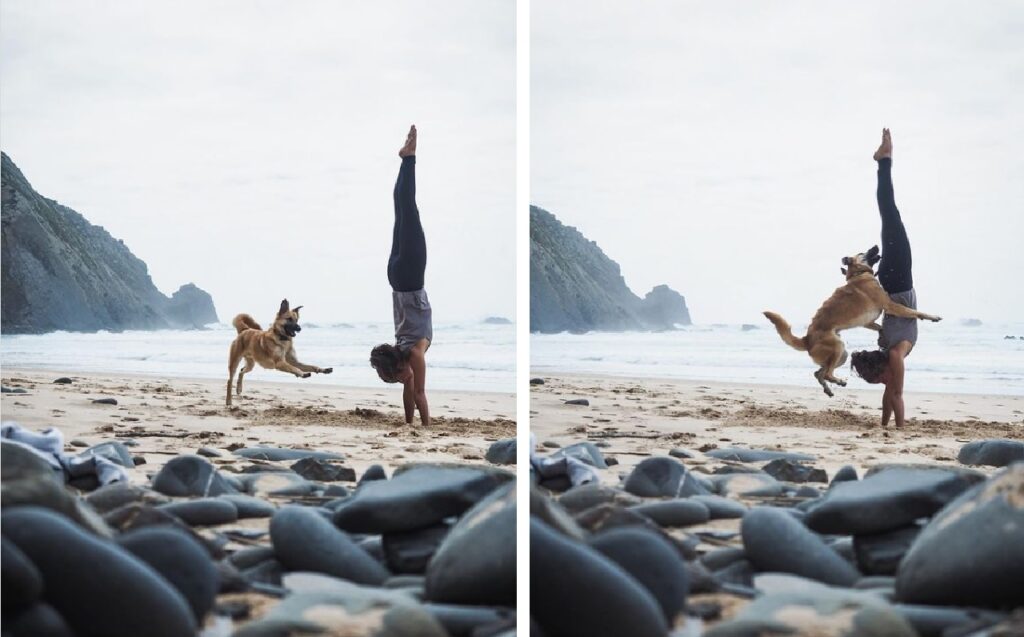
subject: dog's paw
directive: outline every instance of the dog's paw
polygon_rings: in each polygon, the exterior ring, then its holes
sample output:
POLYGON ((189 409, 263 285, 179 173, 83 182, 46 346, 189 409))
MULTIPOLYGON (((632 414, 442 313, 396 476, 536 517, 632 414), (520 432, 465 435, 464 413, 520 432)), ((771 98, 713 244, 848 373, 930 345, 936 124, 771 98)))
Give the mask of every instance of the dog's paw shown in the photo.
POLYGON ((838 379, 834 382, 839 385, 843 387, 847 387, 847 381, 843 379, 838 379))
POLYGON ((304 378, 309 378, 312 374, 309 372, 305 372, 299 377, 304 378))
POLYGON ((333 368, 325 368, 321 370, 321 373, 325 374, 329 374, 333 372, 333 368))

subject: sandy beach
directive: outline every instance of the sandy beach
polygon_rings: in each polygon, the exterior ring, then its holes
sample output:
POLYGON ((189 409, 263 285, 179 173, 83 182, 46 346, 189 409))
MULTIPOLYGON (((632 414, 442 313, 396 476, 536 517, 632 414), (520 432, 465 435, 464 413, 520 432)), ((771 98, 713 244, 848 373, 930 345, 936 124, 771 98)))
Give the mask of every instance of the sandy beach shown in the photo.
POLYGON ((545 384, 531 386, 531 428, 540 443, 550 440, 564 445, 584 439, 611 443, 604 453, 617 458, 623 473, 649 454, 665 454, 675 446, 700 450, 731 446, 760 447, 813 454, 830 476, 843 465, 851 464, 860 472, 872 464, 892 462, 956 463, 957 450, 965 443, 980 438, 1024 439, 1024 397, 968 394, 906 393, 907 424, 901 429, 880 427, 881 389, 837 388, 835 398, 829 398, 815 387, 752 385, 569 374, 537 375, 545 384), (588 399, 590 406, 565 405, 571 399, 588 399))
MULTIPOLYGON (((430 392, 433 423, 429 431, 403 423, 400 388, 383 386, 379 389, 346 388, 308 383, 274 383, 270 372, 247 378, 243 396, 234 398, 236 409, 224 407, 225 382, 208 379, 69 373, 54 371, 4 369, 2 377, 3 386, 28 390, 26 394, 3 394, 0 406, 3 418, 33 429, 60 427, 67 441, 80 440, 92 445, 111 439, 133 439, 139 443, 132 451, 146 459, 140 481, 178 453, 194 453, 201 445, 223 450, 232 445, 257 446, 308 447, 345 454, 345 464, 361 475, 368 465, 381 464, 390 473, 397 465, 413 462, 481 462, 490 441, 515 436, 515 395, 494 393, 430 392), (115 398, 117 406, 93 404, 97 398, 115 398), (53 384, 53 380, 64 375, 72 379, 72 384, 53 384)), ((233 461, 226 457, 216 462, 229 466, 233 461)))

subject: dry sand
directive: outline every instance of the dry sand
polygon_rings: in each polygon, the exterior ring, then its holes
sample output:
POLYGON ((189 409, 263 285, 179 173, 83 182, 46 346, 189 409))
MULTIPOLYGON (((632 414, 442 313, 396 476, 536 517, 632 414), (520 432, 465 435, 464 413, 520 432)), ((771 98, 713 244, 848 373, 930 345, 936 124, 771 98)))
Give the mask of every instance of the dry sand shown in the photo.
MULTIPOLYGON (((515 436, 515 400, 512 394, 429 391, 433 421, 429 429, 403 423, 400 387, 354 388, 310 383, 273 383, 271 371, 248 378, 243 396, 234 398, 234 410, 224 406, 225 381, 206 379, 162 378, 142 376, 3 369, 2 385, 27 389, 28 394, 3 394, 0 404, 2 418, 36 430, 53 426, 63 430, 66 442, 79 439, 90 445, 117 438, 132 438, 140 444, 131 451, 145 458, 144 473, 152 473, 177 453, 194 453, 201 445, 223 450, 231 445, 305 447, 342 453, 359 475, 371 464, 382 464, 389 472, 399 465, 411 462, 482 462, 490 441, 515 436), (117 406, 92 404, 93 398, 116 398, 117 406), (62 375, 73 379, 73 384, 53 384, 62 375)), ((217 464, 229 464, 234 460, 227 451, 217 464)), ((133 481, 146 481, 143 475, 133 477, 133 481)))
POLYGON ((606 440, 611 446, 602 451, 619 460, 622 473, 648 455, 665 454, 675 446, 700 450, 728 446, 758 447, 808 453, 820 459, 815 464, 832 474, 843 465, 853 464, 860 472, 869 465, 888 462, 955 463, 960 446, 971 440, 994 437, 1024 439, 1024 396, 914 393, 904 394, 908 421, 904 428, 880 427, 881 389, 836 388, 836 396, 830 399, 815 387, 777 386, 560 374, 535 376, 545 379, 545 384, 531 386, 531 428, 540 443, 550 440, 563 445, 584 440, 606 440), (587 398, 590 406, 564 405, 565 400, 587 398))

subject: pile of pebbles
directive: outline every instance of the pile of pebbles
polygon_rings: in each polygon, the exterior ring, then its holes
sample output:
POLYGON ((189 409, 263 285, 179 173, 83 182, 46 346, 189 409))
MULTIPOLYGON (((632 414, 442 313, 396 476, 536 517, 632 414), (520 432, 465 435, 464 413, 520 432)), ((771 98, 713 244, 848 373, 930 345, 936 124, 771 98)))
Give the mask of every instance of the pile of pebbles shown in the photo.
POLYGON ((515 635, 516 565, 514 473, 489 465, 447 464, 404 465, 390 477, 376 464, 358 480, 339 454, 316 450, 257 447, 228 450, 203 448, 202 453, 177 455, 147 479, 121 442, 106 442, 86 452, 121 459, 132 480, 89 490, 66 485, 42 459, 17 444, 2 442, 2 574, 3 634, 8 635, 79 635, 175 637, 188 635, 253 637, 312 633, 359 636, 510 636, 515 635))
POLYGON ((842 468, 830 481, 813 456, 777 450, 733 448, 707 450, 673 449, 669 455, 644 457, 630 472, 616 474, 593 444, 578 443, 565 448, 597 469, 602 481, 578 486, 533 480, 530 517, 531 625, 533 635, 629 637, 703 635, 726 637, 776 634, 841 637, 985 636, 1024 635, 1024 462, 1016 461, 1021 442, 992 440, 969 443, 961 454, 961 462, 1000 467, 991 474, 957 465, 875 465, 861 478, 852 466, 842 468))

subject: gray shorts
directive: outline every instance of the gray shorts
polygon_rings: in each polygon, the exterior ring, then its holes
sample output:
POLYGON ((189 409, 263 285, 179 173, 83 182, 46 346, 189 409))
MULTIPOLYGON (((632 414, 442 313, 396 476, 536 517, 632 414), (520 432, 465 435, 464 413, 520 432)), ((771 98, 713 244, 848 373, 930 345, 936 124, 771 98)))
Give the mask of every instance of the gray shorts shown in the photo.
POLYGON ((424 289, 412 291, 393 291, 393 308, 396 343, 399 349, 405 351, 411 348, 422 338, 432 342, 432 310, 426 293, 424 289))
MULTIPOLYGON (((880 348, 887 350, 902 341, 909 341, 913 347, 916 343, 918 336, 918 319, 911 319, 898 317, 885 314, 882 323, 882 331, 879 336, 878 343, 880 348)), ((892 300, 912 309, 917 309, 916 293, 913 288, 906 291, 888 295, 892 300)))

